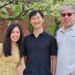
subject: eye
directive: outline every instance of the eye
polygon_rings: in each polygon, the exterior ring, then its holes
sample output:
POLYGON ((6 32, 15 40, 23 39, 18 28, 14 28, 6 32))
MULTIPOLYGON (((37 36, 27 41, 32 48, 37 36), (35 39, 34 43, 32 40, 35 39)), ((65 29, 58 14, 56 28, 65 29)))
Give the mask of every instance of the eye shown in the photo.
POLYGON ((20 33, 20 31, 16 31, 16 33, 20 33))

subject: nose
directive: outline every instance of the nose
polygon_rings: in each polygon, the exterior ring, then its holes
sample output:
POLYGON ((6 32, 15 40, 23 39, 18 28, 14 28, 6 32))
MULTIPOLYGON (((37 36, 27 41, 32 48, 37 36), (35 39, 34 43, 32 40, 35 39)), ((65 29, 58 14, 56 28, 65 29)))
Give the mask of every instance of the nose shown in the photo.
POLYGON ((67 14, 66 16, 65 14, 65 18, 68 18, 67 14))

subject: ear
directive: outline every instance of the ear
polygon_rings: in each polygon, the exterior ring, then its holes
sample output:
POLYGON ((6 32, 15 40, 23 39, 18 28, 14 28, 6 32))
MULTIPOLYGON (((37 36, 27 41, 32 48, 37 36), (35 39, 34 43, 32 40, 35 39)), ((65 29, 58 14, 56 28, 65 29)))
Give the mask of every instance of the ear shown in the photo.
POLYGON ((74 22, 75 20, 75 13, 74 15, 74 22))

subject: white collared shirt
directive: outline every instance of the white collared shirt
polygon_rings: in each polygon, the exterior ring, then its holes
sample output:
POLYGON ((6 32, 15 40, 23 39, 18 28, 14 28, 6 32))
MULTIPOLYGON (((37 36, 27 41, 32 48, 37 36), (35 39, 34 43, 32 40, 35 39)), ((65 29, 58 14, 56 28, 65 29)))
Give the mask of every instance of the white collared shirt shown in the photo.
POLYGON ((57 32, 56 39, 57 39, 58 47, 58 51, 57 64, 56 75, 68 75, 72 74, 75 70, 75 23, 73 26, 65 31, 64 32, 64 27, 60 28, 57 32))

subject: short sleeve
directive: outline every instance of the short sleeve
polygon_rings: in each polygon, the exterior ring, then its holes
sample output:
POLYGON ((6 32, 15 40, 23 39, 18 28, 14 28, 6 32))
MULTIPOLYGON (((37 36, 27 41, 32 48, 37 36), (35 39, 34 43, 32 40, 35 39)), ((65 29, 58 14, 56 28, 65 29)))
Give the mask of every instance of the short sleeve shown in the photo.
POLYGON ((0 44, 0 57, 2 54, 2 50, 3 46, 1 42, 0 44))
POLYGON ((27 52, 26 41, 26 37, 24 37, 23 40, 22 44, 23 50, 23 56, 27 56, 27 52))
POLYGON ((53 55, 57 55, 57 51, 58 47, 57 46, 57 42, 55 38, 53 37, 52 37, 51 41, 50 52, 51 57, 53 55))

